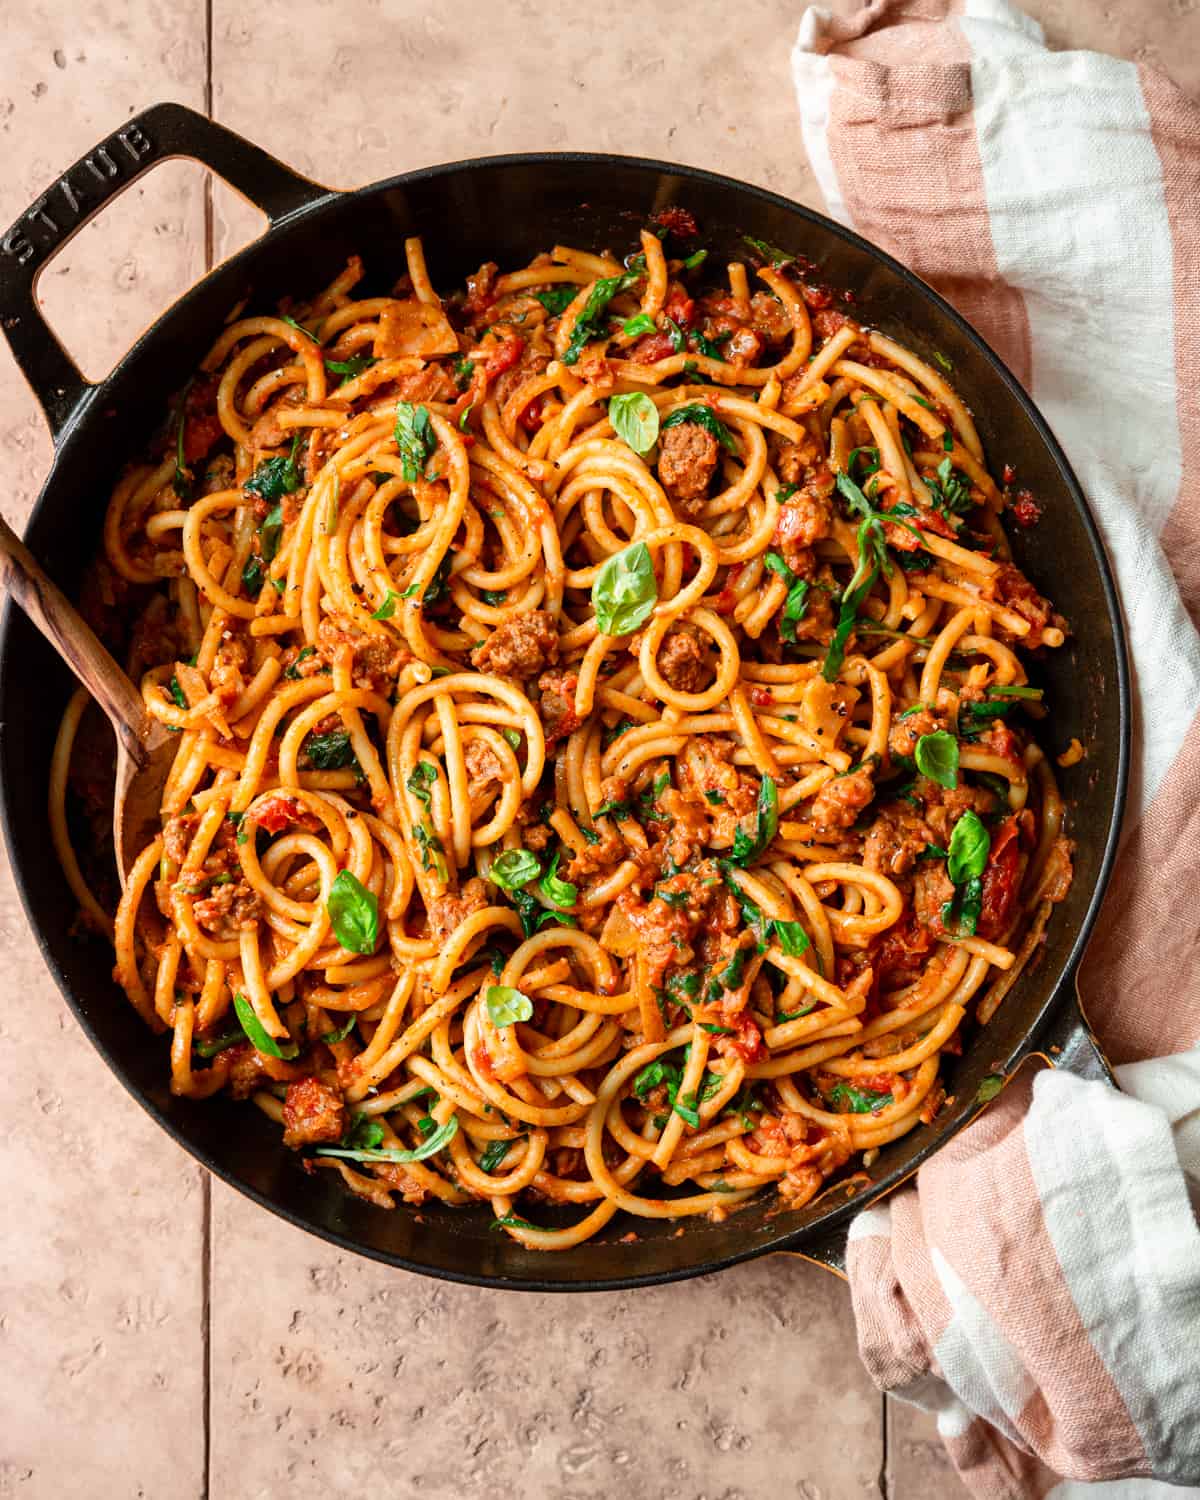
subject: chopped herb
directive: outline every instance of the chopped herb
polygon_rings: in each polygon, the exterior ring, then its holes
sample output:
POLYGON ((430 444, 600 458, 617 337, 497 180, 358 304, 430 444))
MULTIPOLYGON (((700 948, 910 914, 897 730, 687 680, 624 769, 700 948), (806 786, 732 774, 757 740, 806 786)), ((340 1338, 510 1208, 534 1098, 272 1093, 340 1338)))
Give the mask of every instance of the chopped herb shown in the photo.
POLYGON ((299 1053, 298 1043, 289 1040, 282 1044, 267 1033, 249 1001, 241 993, 235 993, 233 1000, 235 1011, 244 1033, 256 1050, 265 1055, 284 1060, 294 1059, 299 1053))
POLYGON ((704 794, 706 801, 713 805, 721 805, 725 803, 725 796, 720 790, 706 790, 704 794))
POLYGON ((937 508, 950 515, 963 514, 971 509, 974 503, 971 496, 969 482, 955 471, 950 457, 946 457, 937 465, 936 480, 927 479, 926 483, 937 508))
POLYGON ((325 361, 325 368, 331 374, 343 376, 347 380, 355 378, 379 361, 372 356, 356 354, 343 361, 325 361))
POLYGON ((702 265, 709 253, 707 249, 702 249, 695 252, 683 261, 682 266, 683 270, 692 270, 702 265))
POLYGON ((336 1148, 317 1148, 316 1155, 351 1159, 363 1162, 375 1162, 412 1163, 425 1160, 441 1151, 458 1132, 459 1123, 456 1114, 444 1125, 438 1128, 414 1150, 378 1149, 359 1150, 336 1148))
POLYGON ((354 761, 355 757, 350 735, 347 730, 338 730, 325 734, 309 734, 305 740, 302 748, 313 768, 320 770, 340 769, 354 761))
POLYGON ((534 293, 535 297, 546 309, 551 316, 557 316, 564 312, 577 295, 580 289, 577 284, 569 283, 558 285, 548 290, 534 293))
POLYGON ((733 864, 744 867, 764 852, 775 837, 778 829, 778 792, 776 783, 770 775, 764 775, 760 783, 757 807, 756 833, 752 839, 740 827, 736 830, 730 857, 733 864))
POLYGON ((260 594, 264 578, 264 571, 261 558, 257 554, 251 553, 247 558, 242 574, 242 585, 248 595, 255 598, 260 594))
POLYGON ((284 671, 284 678, 290 680, 298 680, 301 675, 297 669, 300 662, 316 654, 316 648, 312 646, 304 646, 299 652, 293 665, 284 671))
POLYGON ((773 246, 764 240, 750 235, 742 235, 743 241, 756 251, 761 258, 775 268, 779 268, 793 262, 796 256, 773 246))
POLYGON ((481 598, 484 603, 492 607, 498 607, 504 604, 507 598, 507 590, 502 590, 498 591, 492 590, 481 590, 481 598))
POLYGON ((990 835, 978 815, 968 810, 958 819, 951 834, 947 862, 947 874, 956 888, 953 898, 942 906, 940 916, 942 924, 948 933, 961 937, 974 935, 982 908, 982 877, 990 850, 990 835))
POLYGON ((231 1030, 214 1037, 193 1042, 193 1050, 202 1058, 209 1059, 223 1051, 246 1040, 246 1033, 240 1026, 236 1029, 231 1030))
POLYGON ((537 1232, 537 1227, 525 1219, 511 1213, 492 1220, 489 1227, 493 1229, 504 1227, 508 1227, 537 1232))
POLYGON ((422 475, 426 462, 438 445, 428 410, 424 405, 416 406, 409 402, 402 401, 397 404, 394 436, 402 463, 403 478, 410 483, 417 481, 422 475))
POLYGON ((338 1144, 343 1147, 360 1150, 368 1150, 381 1147, 385 1138, 383 1126, 379 1121, 361 1112, 355 1112, 351 1117, 350 1125, 338 1144))
POLYGON ((954 367, 949 358, 939 351, 934 351, 932 357, 937 364, 948 373, 953 373, 954 367))
POLYGON ((384 603, 370 616, 373 620, 382 622, 391 619, 394 615, 398 595, 389 588, 384 603))
POLYGON ((631 270, 621 275, 596 281, 576 318, 567 347, 562 356, 562 362, 567 365, 575 365, 588 341, 604 336, 600 321, 613 298, 620 293, 635 286, 643 273, 631 270))
POLYGON ((730 430, 716 415, 711 407, 700 401, 677 408, 661 421, 661 427, 663 431, 678 425, 690 423, 701 427, 712 435, 730 453, 737 457, 739 451, 737 444, 730 430))
POLYGON ((799 922, 772 919, 771 928, 778 940, 782 951, 788 956, 799 957, 809 948, 810 944, 805 930, 799 922))
POLYGON ((431 795, 429 787, 438 780, 438 770, 432 762, 423 760, 416 763, 405 784, 408 791, 429 810, 431 806, 431 795))
MULTIPOLYGON (((288 456, 278 456, 265 460, 257 466, 252 477, 243 484, 243 490, 270 502, 278 502, 283 496, 299 489, 302 481, 295 460, 301 434, 295 433, 288 456)), ((264 522, 264 529, 271 520, 270 514, 264 522)), ((280 527, 283 518, 280 514, 280 527)), ((264 557, 267 549, 264 544, 264 557)))
POLYGON ((1005 1076, 992 1074, 985 1077, 980 1083, 976 1097, 978 1103, 983 1104, 991 1101, 1001 1092, 1006 1081, 1005 1076))
POLYGON ((892 1103, 894 1098, 891 1093, 879 1094, 853 1087, 840 1081, 832 1090, 829 1096, 829 1101, 838 1112, 859 1114, 875 1112, 892 1103))
POLYGON ((649 333, 655 333, 656 325, 653 317, 645 313, 640 313, 625 320, 622 331, 625 336, 634 337, 649 333))
POLYGON ((505 727, 500 730, 503 737, 514 750, 519 750, 521 743, 521 736, 520 732, 513 728, 505 727))
POLYGON ((281 315, 283 321, 304 335, 315 343, 320 342, 316 334, 303 326, 293 317, 287 314, 281 315))
POLYGON ((186 711, 190 706, 177 677, 173 674, 168 685, 170 695, 178 707, 186 711))
POLYGON ((329 1045, 345 1040, 353 1030, 357 1022, 357 1014, 352 1014, 341 1027, 321 1035, 316 1039, 329 1045))
POLYGON ((506 1139, 497 1139, 489 1142, 480 1156, 478 1166, 484 1171, 489 1173, 495 1170, 504 1160, 515 1141, 506 1139))
POLYGON ((578 898, 577 887, 572 883, 558 877, 557 872, 561 853, 556 852, 546 873, 538 885, 539 891, 555 910, 567 910, 575 905, 578 898))

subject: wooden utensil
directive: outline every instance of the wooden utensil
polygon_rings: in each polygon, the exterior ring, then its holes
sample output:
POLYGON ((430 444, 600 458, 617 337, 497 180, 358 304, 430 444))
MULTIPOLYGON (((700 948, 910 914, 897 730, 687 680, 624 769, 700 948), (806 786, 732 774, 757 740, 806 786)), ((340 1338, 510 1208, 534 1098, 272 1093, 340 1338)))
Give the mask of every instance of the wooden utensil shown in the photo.
POLYGON ((105 713, 116 732, 117 754, 113 818, 114 847, 122 886, 132 860, 157 832, 163 789, 178 747, 178 738, 146 712, 141 695, 72 604, 48 576, 10 526, 0 516, 0 582, 44 636, 105 713))

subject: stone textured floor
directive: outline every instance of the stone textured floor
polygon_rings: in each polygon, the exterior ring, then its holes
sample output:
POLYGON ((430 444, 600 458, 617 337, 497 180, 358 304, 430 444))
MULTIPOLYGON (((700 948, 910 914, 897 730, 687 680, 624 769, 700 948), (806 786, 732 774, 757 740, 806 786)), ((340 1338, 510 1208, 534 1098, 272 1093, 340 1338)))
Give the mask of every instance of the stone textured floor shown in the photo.
MULTIPOLYGON (((585 1500, 625 1493, 633 1500, 845 1500, 884 1492, 901 1500, 939 1500, 961 1493, 928 1422, 907 1408, 883 1405, 858 1364, 845 1288, 810 1265, 778 1258, 677 1287, 567 1300, 446 1287, 335 1253, 211 1183, 120 1090, 78 1031, 43 968, 6 868, 0 868, 0 1120, 0 1500, 123 1500, 135 1497, 320 1500, 361 1491, 430 1500, 520 1489, 542 1500, 585 1500)), ((5 8, 0 68, 0 223, 8 224, 61 169, 137 109, 164 97, 205 108, 327 184, 348 187, 427 162, 508 150, 581 147, 660 156, 725 170, 812 204, 817 195, 801 149, 786 61, 801 7, 792 0, 670 0, 600 9, 581 0, 465 0, 455 8, 391 0, 334 7, 322 0, 269 0, 255 8, 218 0, 26 0, 5 8)), ((258 232, 255 213, 192 165, 173 162, 145 179, 63 253, 41 282, 47 314, 91 376, 97 375, 205 264, 258 232)), ((1057 45, 1091 45, 1160 65, 1184 87, 1200 92, 1199 0, 1039 0, 1033 6, 1057 45)), ((51 456, 44 425, 5 350, 0 352, 0 502, 8 519, 23 524, 51 456)))

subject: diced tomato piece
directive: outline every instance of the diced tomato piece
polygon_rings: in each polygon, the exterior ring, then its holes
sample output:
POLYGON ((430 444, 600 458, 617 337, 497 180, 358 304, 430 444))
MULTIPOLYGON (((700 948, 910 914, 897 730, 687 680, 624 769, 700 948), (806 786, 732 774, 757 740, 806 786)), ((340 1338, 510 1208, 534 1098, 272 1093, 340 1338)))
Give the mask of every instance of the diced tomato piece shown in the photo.
MULTIPOLYGON (((829 309, 834 299, 834 293, 829 287, 806 284, 802 288, 802 296, 805 303, 810 309, 819 310, 829 309)), ((843 316, 837 327, 845 320, 843 316)))
POLYGON ((982 879, 982 904, 977 929, 979 937, 994 941, 1009 925, 1017 893, 1017 883, 1020 854, 1018 835, 1018 819, 1009 816, 994 838, 982 879))
MULTIPOLYGON (((846 314, 838 310, 825 307, 819 307, 812 319, 813 330, 823 339, 828 339, 840 330, 849 320, 846 314)), ((806 296, 805 301, 811 307, 815 305, 806 296)))
POLYGON ((1004 485, 1011 485, 1015 478, 1016 472, 1011 464, 1006 463, 1003 467, 1002 472, 1002 480, 1004 485))
POLYGON ((657 332, 643 336, 629 351, 630 360, 642 364, 652 364, 668 357, 674 352, 671 337, 666 333, 657 332))
POLYGON ((749 689, 748 695, 752 704, 759 707, 768 707, 773 705, 775 701, 771 692, 766 688, 755 686, 749 689))
POLYGON ((499 345, 493 348, 482 362, 482 367, 485 378, 489 380, 514 367, 519 361, 525 346, 525 339, 516 333, 507 333, 499 345))
POLYGON ((663 308, 663 314, 683 328, 690 328, 695 315, 695 302, 681 287, 673 286, 663 308))
POLYGON ((748 1012, 742 1011, 731 1019, 735 1035, 719 1037, 717 1051, 736 1056, 746 1063, 754 1063, 768 1056, 760 1028, 748 1012))
POLYGON ((668 232, 682 238, 695 237, 698 233, 698 228, 694 217, 690 211, 678 206, 670 206, 661 210, 653 216, 652 221, 668 232))
POLYGON ((290 826, 299 826, 316 832, 322 825, 319 820, 296 799, 285 794, 278 794, 264 801, 254 812, 254 821, 267 832, 275 834, 290 826))
POLYGON ((1028 529, 1038 524, 1042 515, 1042 508, 1029 490, 1020 490, 1009 508, 1015 523, 1024 529, 1028 529))

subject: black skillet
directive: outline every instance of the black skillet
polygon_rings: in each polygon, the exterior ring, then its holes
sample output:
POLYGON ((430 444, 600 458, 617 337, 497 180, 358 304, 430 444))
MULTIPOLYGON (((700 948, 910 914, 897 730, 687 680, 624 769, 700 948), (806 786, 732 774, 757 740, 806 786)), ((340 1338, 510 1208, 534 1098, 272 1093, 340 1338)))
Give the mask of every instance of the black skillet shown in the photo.
POLYGON ((244 298, 268 308, 279 294, 316 289, 357 252, 382 284, 395 275, 405 235, 420 234, 437 283, 451 287, 486 259, 515 266, 558 241, 589 248, 626 246, 651 213, 676 202, 692 210, 715 257, 739 254, 746 233, 810 257, 833 286, 853 290, 862 317, 929 357, 936 350, 953 363, 955 382, 975 415, 993 470, 1006 461, 1047 505, 1040 525, 1012 537, 1017 561, 1073 624, 1071 643, 1040 666, 1053 708, 1052 746, 1079 736, 1088 758, 1064 777, 1076 854, 1076 880, 1050 925, 1044 950, 987 1027, 976 1032, 947 1081, 955 1101, 934 1122, 884 1149, 872 1169, 873 1185, 851 1202, 833 1196, 799 1211, 782 1212, 770 1195, 719 1224, 614 1220, 604 1235, 560 1256, 530 1253, 490 1226, 489 1210, 381 1211, 355 1199, 326 1174, 308 1175, 259 1111, 224 1100, 192 1104, 169 1095, 166 1044, 152 1039, 109 976, 111 958, 97 945, 72 935, 73 901, 50 851, 45 808, 51 746, 71 683, 58 660, 20 611, 7 606, 0 632, 0 787, 9 852, 30 923, 57 982, 83 1028, 126 1088, 196 1159, 261 1205, 345 1249, 445 1279, 534 1290, 616 1289, 703 1274, 770 1251, 791 1251, 839 1267, 852 1214, 902 1181, 977 1112, 977 1089, 987 1075, 1008 1074, 1035 1050, 1088 1077, 1109 1076, 1076 1002, 1074 977, 1114 856, 1128 767, 1130 708, 1123 625, 1110 570, 1080 486, 1046 424, 1004 364, 952 308, 911 272, 857 235, 772 193, 692 168, 606 155, 552 154, 488 158, 423 169, 346 194, 321 188, 221 126, 177 104, 162 104, 132 119, 62 176, 0 241, 0 324, 51 425, 57 453, 25 534, 31 549, 70 594, 98 545, 105 500, 117 472, 162 420, 166 396, 183 385, 232 308, 244 298), (270 220, 263 237, 207 275, 144 334, 103 383, 84 382, 35 304, 36 277, 65 241, 147 169, 173 156, 197 159, 245 194, 270 220), (618 1242, 633 1227, 636 1243, 618 1242))

